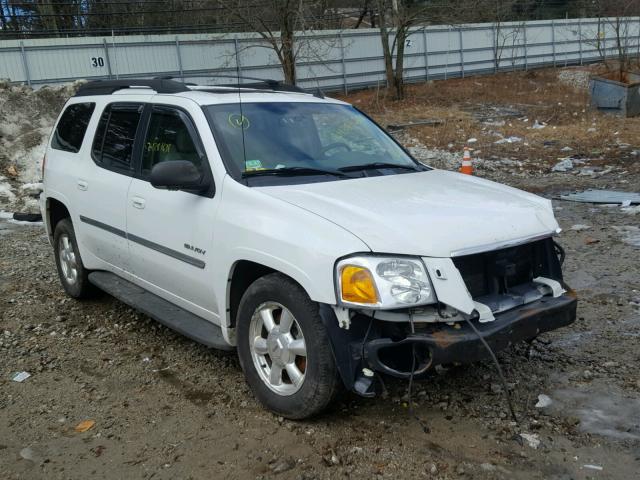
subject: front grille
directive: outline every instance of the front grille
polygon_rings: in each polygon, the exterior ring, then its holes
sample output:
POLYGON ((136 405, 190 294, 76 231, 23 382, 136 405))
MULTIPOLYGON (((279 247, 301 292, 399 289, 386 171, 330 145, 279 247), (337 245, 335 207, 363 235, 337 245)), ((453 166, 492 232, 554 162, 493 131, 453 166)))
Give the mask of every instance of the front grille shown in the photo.
POLYGON ((535 277, 542 276, 555 279, 561 279, 559 263, 553 248, 553 242, 550 238, 518 246, 489 252, 453 258, 453 262, 460 272, 472 297, 476 298, 491 295, 499 295, 508 294, 511 288, 531 282, 535 277))

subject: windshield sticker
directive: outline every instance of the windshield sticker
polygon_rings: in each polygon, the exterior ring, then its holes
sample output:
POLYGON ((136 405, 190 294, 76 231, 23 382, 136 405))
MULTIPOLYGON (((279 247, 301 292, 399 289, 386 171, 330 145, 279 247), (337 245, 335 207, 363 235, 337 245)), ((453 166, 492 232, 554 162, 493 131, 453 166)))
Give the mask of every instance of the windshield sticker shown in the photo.
POLYGON ((151 152, 158 152, 167 153, 171 152, 172 146, 172 145, 168 143, 158 142, 147 142, 146 147, 146 151, 151 152))
POLYGON ((250 121, 246 116, 238 114, 229 114, 228 119, 228 123, 234 128, 241 128, 247 130, 250 126, 250 121))
POLYGON ((259 160, 246 160, 245 163, 245 171, 253 171, 262 170, 266 169, 262 166, 262 162, 259 160))

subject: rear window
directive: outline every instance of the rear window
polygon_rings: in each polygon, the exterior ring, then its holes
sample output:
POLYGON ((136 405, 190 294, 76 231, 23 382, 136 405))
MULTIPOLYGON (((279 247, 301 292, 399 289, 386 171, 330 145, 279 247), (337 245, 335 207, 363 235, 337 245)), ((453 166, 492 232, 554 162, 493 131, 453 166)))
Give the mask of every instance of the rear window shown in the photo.
POLYGON ((95 103, 79 103, 68 106, 61 117, 55 130, 52 138, 51 145, 53 149, 76 153, 80 150, 88 125, 95 107, 95 103))
POLYGON ((142 104, 112 104, 106 107, 100 119, 93 145, 92 154, 95 162, 107 168, 133 169, 132 160, 135 137, 143 108, 142 104))

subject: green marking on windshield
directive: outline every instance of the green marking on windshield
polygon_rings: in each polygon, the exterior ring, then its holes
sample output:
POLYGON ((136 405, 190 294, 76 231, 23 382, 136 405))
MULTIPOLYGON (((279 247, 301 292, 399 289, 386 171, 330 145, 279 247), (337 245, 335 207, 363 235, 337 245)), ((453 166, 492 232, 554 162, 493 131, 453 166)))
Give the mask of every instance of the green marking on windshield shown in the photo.
POLYGON ((250 121, 246 116, 239 114, 231 113, 228 117, 228 123, 234 128, 241 128, 247 130, 250 126, 250 121))

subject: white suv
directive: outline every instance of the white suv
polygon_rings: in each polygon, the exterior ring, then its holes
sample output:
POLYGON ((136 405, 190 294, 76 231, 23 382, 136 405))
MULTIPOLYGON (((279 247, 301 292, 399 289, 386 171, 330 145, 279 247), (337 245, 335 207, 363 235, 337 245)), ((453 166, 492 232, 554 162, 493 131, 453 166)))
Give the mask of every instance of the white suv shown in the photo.
POLYGON ((304 418, 322 411, 344 387, 368 397, 380 390, 379 374, 416 379, 438 364, 474 362, 513 343, 571 323, 575 318, 577 298, 561 280, 562 249, 552 240, 559 230, 550 201, 521 191, 467 175, 432 169, 421 164, 370 119, 351 105, 270 81, 234 86, 195 86, 165 79, 90 82, 68 101, 51 136, 43 168, 44 188, 40 203, 64 290, 75 299, 87 296, 95 286, 191 338, 211 347, 237 350, 246 379, 258 399, 269 409, 289 418, 304 418))

